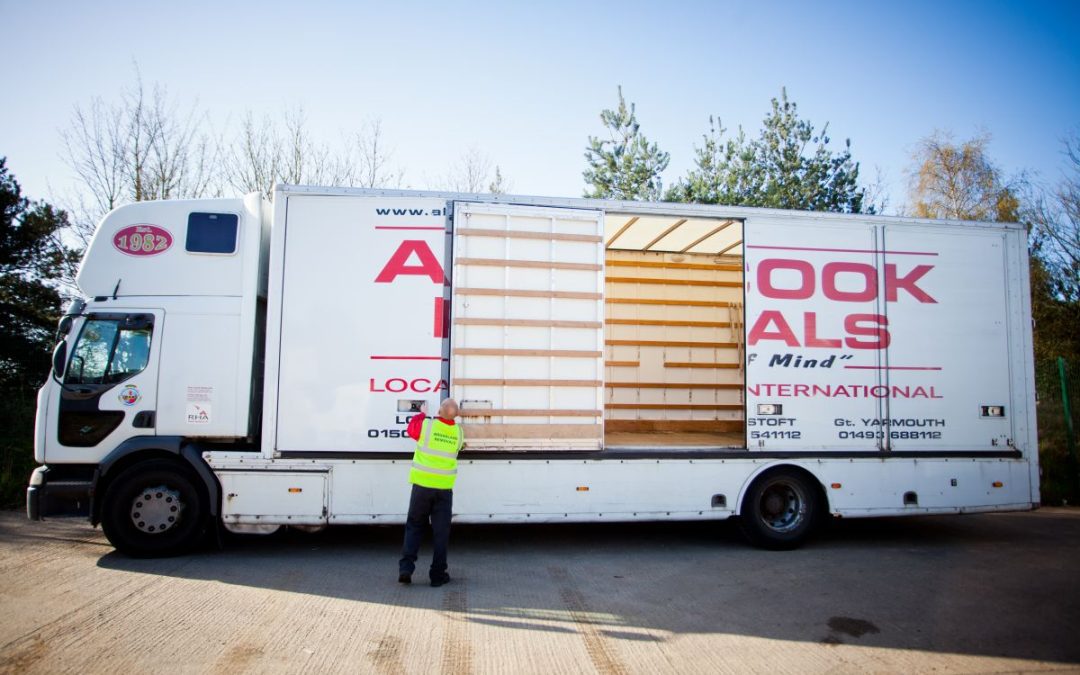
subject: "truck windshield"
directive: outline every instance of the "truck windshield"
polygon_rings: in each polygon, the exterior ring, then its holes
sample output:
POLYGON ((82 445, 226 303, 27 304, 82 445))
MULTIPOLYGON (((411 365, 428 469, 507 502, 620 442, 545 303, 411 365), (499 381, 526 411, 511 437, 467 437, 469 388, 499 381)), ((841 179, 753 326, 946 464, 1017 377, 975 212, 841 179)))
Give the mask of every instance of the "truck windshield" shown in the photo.
POLYGON ((113 384, 128 378, 142 371, 148 364, 153 324, 144 317, 137 319, 130 317, 104 318, 92 317, 87 320, 80 334, 65 376, 65 384, 113 384))

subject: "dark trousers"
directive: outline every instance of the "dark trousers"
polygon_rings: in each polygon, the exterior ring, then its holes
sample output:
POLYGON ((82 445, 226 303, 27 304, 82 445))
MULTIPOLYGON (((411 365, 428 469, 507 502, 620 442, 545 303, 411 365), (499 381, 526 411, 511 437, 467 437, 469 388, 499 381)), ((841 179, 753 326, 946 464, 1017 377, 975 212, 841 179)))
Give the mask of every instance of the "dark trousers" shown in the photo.
POLYGON ((414 572, 422 539, 430 523, 432 534, 434 552, 429 574, 431 579, 436 580, 446 577, 447 563, 447 551, 450 531, 453 490, 434 489, 413 484, 405 530, 405 538, 399 568, 400 573, 410 574, 414 572))

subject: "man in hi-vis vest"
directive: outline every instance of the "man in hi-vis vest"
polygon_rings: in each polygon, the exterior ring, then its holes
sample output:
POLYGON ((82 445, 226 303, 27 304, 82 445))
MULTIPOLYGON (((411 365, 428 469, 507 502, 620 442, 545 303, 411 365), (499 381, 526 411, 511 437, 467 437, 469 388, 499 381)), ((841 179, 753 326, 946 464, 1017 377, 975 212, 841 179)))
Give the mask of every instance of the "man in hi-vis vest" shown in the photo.
POLYGON ((420 412, 411 419, 406 433, 417 442, 409 477, 412 488, 406 525, 402 557, 399 563, 399 583, 409 584, 415 568, 421 540, 429 522, 433 533, 433 556, 430 572, 431 585, 438 588, 451 580, 447 572, 447 551, 451 521, 453 489, 457 472, 457 456, 465 441, 460 426, 454 422, 459 412, 458 403, 449 397, 441 403, 437 417, 428 419, 426 403, 421 405, 420 412))

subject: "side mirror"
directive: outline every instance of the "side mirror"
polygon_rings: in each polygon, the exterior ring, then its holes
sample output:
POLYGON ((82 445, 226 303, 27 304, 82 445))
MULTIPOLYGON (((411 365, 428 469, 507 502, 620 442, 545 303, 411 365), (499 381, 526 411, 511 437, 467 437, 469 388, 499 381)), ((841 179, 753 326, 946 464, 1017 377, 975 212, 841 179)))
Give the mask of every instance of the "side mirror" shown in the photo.
POLYGON ((52 364, 53 376, 59 381, 63 376, 67 359, 67 345, 66 341, 61 340, 56 346, 53 353, 52 364))
POLYGON ((69 334, 73 323, 73 319, 70 315, 66 315, 61 318, 58 326, 57 335, 58 339, 65 337, 69 334))

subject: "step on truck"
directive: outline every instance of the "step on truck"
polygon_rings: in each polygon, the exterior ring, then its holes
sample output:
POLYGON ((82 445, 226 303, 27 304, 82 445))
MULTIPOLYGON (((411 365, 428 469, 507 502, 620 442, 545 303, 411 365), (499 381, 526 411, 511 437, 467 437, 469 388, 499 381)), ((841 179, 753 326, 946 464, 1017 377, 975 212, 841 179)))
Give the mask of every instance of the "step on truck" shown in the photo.
POLYGON ((38 394, 34 470, 26 497, 30 519, 79 514, 100 525, 114 547, 131 555, 169 555, 190 549, 212 532, 270 533, 284 526, 404 523, 413 443, 404 432, 413 413, 450 395, 460 402, 464 436, 453 518, 464 523, 720 520, 735 517, 753 543, 772 548, 797 547, 821 518, 1027 510, 1039 503, 1029 278, 1025 229, 1017 225, 662 203, 280 186, 272 197, 149 202, 121 206, 102 219, 77 276, 81 294, 60 319, 51 375, 38 394))

